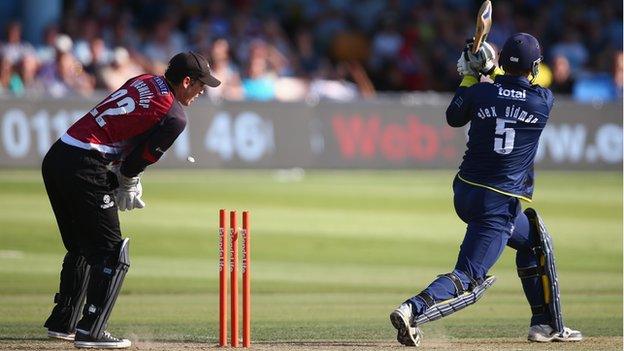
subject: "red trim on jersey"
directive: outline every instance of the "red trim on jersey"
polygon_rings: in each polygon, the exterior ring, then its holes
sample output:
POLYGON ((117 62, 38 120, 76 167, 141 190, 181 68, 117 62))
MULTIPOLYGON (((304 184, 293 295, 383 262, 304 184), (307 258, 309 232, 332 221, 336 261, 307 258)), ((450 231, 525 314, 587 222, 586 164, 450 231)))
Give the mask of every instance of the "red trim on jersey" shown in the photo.
POLYGON ((142 158, 152 164, 158 161, 158 158, 153 155, 149 150, 147 146, 145 146, 142 154, 142 158))

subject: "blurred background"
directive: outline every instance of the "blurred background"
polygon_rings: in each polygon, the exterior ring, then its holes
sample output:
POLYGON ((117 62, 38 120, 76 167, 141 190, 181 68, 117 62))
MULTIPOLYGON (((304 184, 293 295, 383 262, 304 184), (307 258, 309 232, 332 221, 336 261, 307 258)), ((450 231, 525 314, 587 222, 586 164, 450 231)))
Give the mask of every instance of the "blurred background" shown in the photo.
MULTIPOLYGON (((174 144, 173 151, 155 167, 184 168, 328 168, 403 169, 456 168, 465 148, 465 130, 446 127, 444 112, 460 80, 455 64, 466 39, 473 36, 480 0, 321 0, 317 1, 295 0, 170 0, 25 0, 0 2, 0 102, 0 167, 38 167, 51 143, 98 101, 132 77, 144 73, 163 74, 170 56, 185 50, 194 50, 208 57, 215 74, 224 84, 208 91, 188 111, 190 125, 174 144), (197 163, 186 162, 190 155, 197 163)), ((543 169, 622 169, 622 1, 496 0, 493 7, 493 25, 487 41, 498 47, 514 32, 524 31, 534 34, 542 43, 544 60, 536 83, 554 90, 557 102, 541 141, 536 163, 543 169)))
MULTIPOLYGON (((456 60, 466 38, 473 36, 475 15, 481 1, 459 0, 321 0, 317 1, 295 0, 215 0, 209 1, 193 0, 25 0, 0 2, 0 26, 2 33, 0 44, 0 94, 7 96, 91 96, 94 92, 114 90, 129 78, 144 72, 162 74, 170 57, 179 51, 194 50, 209 58, 217 75, 225 84, 208 92, 209 99, 299 101, 310 97, 346 101, 395 92, 428 91, 451 92, 457 85, 456 60)), ((535 35, 542 43, 545 59, 538 83, 560 94, 571 94, 578 101, 616 101, 622 98, 622 2, 614 0, 501 0, 494 3, 493 24, 488 40, 498 48, 510 34, 521 31, 535 35)))

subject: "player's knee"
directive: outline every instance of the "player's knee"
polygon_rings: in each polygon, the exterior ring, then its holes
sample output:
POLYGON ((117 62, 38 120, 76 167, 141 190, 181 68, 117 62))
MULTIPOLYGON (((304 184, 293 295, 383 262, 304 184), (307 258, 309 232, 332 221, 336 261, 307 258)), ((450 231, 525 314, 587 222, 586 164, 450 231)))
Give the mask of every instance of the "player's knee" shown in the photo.
POLYGON ((528 267, 537 266, 538 264, 538 258, 534 251, 531 249, 520 249, 522 250, 517 250, 516 255, 516 267, 528 267))
POLYGON ((466 269, 466 271, 456 268, 451 272, 451 273, 455 275, 461 282, 464 290, 468 290, 475 286, 480 284, 485 278, 485 276, 481 277, 473 277, 466 269))
POLYGON ((123 242, 124 241, 120 239, 119 241, 109 242, 105 245, 101 246, 97 248, 93 248, 85 250, 84 256, 88 264, 92 266, 104 266, 115 267, 123 252, 127 257, 127 247, 122 247, 123 242))

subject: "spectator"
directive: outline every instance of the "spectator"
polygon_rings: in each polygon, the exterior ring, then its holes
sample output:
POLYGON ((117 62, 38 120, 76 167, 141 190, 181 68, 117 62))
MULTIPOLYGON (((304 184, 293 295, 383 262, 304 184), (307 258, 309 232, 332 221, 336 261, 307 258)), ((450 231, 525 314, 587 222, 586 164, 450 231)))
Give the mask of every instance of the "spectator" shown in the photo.
POLYGON ((380 14, 385 8, 386 4, 384 2, 376 0, 359 0, 358 5, 353 8, 353 15, 355 22, 360 29, 367 33, 374 32, 374 28, 377 24, 378 17, 370 14, 380 14))
POLYGON ((131 26, 132 18, 132 14, 127 10, 121 13, 116 19, 112 26, 104 28, 102 35, 109 47, 124 47, 131 53, 136 52, 140 46, 140 39, 135 29, 131 26))
MULTIPOLYGON (((403 85, 400 90, 428 90, 430 86, 428 82, 431 78, 428 74, 430 68, 421 48, 419 46, 419 39, 420 31, 415 27, 410 27, 405 31, 404 36, 403 44, 399 52, 397 65, 403 77, 403 85)), ((379 89, 382 87, 376 87, 379 89)))
POLYGON ((288 75, 290 63, 287 58, 274 46, 262 40, 258 39, 252 42, 250 48, 250 61, 259 58, 266 61, 266 64, 268 71, 275 75, 288 75))
POLYGON ((263 33, 266 42, 275 52, 279 56, 284 59, 283 65, 277 73, 281 76, 290 76, 294 74, 294 69, 291 64, 292 64, 293 51, 289 40, 286 36, 278 21, 274 19, 269 19, 264 24, 263 29, 263 33))
POLYGON ((398 30, 396 19, 392 18, 386 18, 382 20, 381 30, 377 32, 373 38, 372 45, 372 51, 370 57, 371 58, 370 65, 375 69, 379 69, 381 65, 388 61, 396 60, 399 56, 399 52, 403 44, 403 38, 398 30))
POLYGON ((95 80, 95 89, 102 89, 106 88, 102 74, 102 70, 109 65, 111 61, 110 57, 111 55, 103 40, 99 37, 93 37, 89 43, 90 56, 91 58, 90 63, 84 66, 85 72, 92 76, 95 80))
MULTIPOLYGON (((53 49, 52 60, 43 61, 37 73, 36 79, 40 81, 45 88, 49 87, 57 78, 57 59, 59 55, 67 53, 71 54, 73 47, 73 41, 67 34, 59 34, 55 37, 53 49)), ((56 96, 53 92, 49 94, 53 96, 56 96)), ((61 94, 57 96, 63 96, 63 94, 61 94)))
POLYGON ((17 66, 17 71, 20 76, 24 89, 24 93, 30 96, 37 96, 41 95, 45 92, 43 85, 41 81, 37 79, 37 74, 40 64, 36 56, 32 54, 28 54, 23 56, 17 66))
POLYGON ((132 60, 127 49, 120 47, 116 47, 113 53, 113 59, 111 64, 102 68, 101 75, 102 83, 107 91, 113 91, 123 84, 129 79, 140 74, 145 73, 143 69, 132 60))
POLYGON ((55 61, 56 50, 55 46, 58 35, 59 35, 58 28, 56 25, 53 24, 45 28, 43 38, 44 36, 44 43, 36 48, 37 56, 42 63, 49 63, 55 61))
POLYGON ((588 59, 589 53, 584 45, 580 40, 579 32, 572 30, 565 31, 562 41, 557 43, 551 48, 550 53, 551 57, 564 56, 567 60, 570 66, 571 75, 574 76, 583 72, 584 66, 588 59))
POLYGON ((81 23, 80 28, 80 35, 74 42, 73 53, 76 59, 85 67, 91 64, 93 60, 92 51, 92 42, 99 37, 99 28, 98 24, 95 19, 91 18, 87 18, 81 23))
POLYGON ((552 63, 552 69, 553 79, 552 84, 550 88, 553 92, 560 93, 569 94, 572 92, 572 88, 574 84, 574 78, 572 77, 571 70, 569 63, 566 57, 562 55, 558 55, 553 58, 552 63))
POLYGON ((224 0, 213 0, 207 3, 208 9, 208 20, 210 33, 214 35, 219 37, 223 37, 229 34, 230 26, 230 22, 227 16, 227 9, 224 0))
POLYGON ((296 45, 298 61, 298 66, 297 73, 305 78, 314 78, 322 74, 322 68, 328 64, 320 57, 314 49, 314 39, 311 32, 306 29, 299 31, 296 36, 296 45))
POLYGON ((35 50, 31 44, 26 42, 23 42, 21 36, 21 25, 18 21, 13 21, 8 24, 6 31, 6 42, 1 47, 2 54, 10 63, 12 65, 16 64, 24 55, 34 53, 35 50))
POLYGON ((247 71, 247 76, 243 79, 242 84, 245 98, 249 100, 264 101, 272 100, 275 96, 275 74, 270 71, 268 65, 268 59, 264 56, 256 54, 251 57, 247 71))
POLYGON ((318 17, 315 19, 314 32, 315 37, 318 38, 322 50, 327 49, 331 43, 331 39, 338 33, 346 31, 348 27, 347 19, 335 8, 328 7, 324 12, 320 13, 318 17))
POLYGON ((223 99, 228 100, 241 100, 243 97, 243 90, 241 85, 241 81, 238 69, 234 63, 230 59, 230 47, 228 41, 223 38, 215 40, 210 51, 210 56, 212 63, 212 69, 213 75, 223 83, 216 88, 208 89, 207 96, 213 100, 219 100, 223 99))
POLYGON ((0 94, 5 94, 22 95, 24 91, 23 84, 20 77, 14 70, 9 57, 3 55, 0 58, 0 94))
POLYGON ((94 91, 94 79, 85 72, 83 67, 77 59, 69 52, 58 51, 52 74, 43 82, 46 90, 52 97, 61 97, 69 95, 70 93, 84 96, 88 96, 94 91))
POLYGON ((164 72, 164 69, 170 57, 179 52, 185 51, 186 43, 184 36, 175 27, 175 19, 167 17, 157 22, 150 38, 146 43, 143 50, 147 58, 151 60, 155 70, 164 72))

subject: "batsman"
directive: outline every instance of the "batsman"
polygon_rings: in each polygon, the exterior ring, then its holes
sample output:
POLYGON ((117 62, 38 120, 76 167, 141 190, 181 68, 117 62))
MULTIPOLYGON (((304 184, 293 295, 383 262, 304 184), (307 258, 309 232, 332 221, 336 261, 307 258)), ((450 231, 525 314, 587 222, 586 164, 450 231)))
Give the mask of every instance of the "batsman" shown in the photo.
POLYGON ((455 212, 468 225, 454 269, 450 272, 440 275, 420 293, 408 299, 390 314, 391 323, 397 329, 397 341, 406 346, 418 346, 422 338, 421 325, 446 316, 475 303, 495 281, 495 277, 486 275, 507 245, 516 251, 517 272, 532 313, 527 339, 534 342, 579 341, 583 338, 581 332, 565 327, 562 314, 557 273, 551 237, 537 212, 530 208, 522 211, 520 199, 531 203, 534 186, 534 161, 540 135, 546 125, 553 103, 553 95, 550 90, 532 84, 542 58, 539 41, 530 34, 518 33, 509 37, 501 50, 499 60, 502 70, 495 65, 495 53, 491 45, 484 41, 475 53, 474 46, 478 41, 468 41, 457 63, 458 72, 463 78, 446 112, 447 123, 453 127, 462 127, 470 122, 466 152, 453 183, 455 212), (490 76, 494 83, 479 82, 482 75, 490 76))

